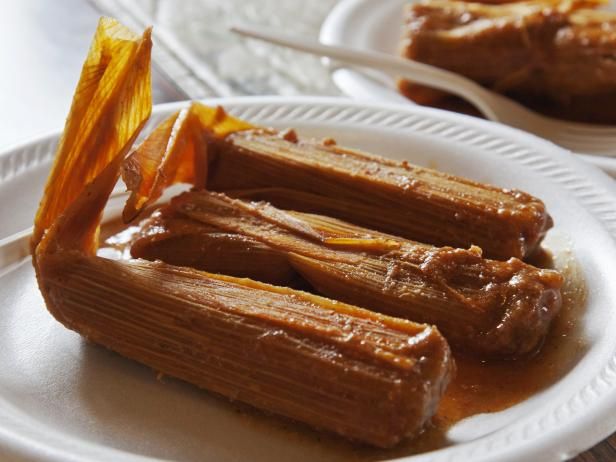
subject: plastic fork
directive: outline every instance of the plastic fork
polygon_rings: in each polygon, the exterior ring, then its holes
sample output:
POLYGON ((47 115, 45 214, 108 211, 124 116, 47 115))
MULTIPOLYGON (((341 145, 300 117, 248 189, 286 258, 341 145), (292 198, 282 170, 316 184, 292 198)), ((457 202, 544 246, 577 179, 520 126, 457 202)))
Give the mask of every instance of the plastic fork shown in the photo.
POLYGON ((303 39, 250 26, 236 25, 230 28, 235 33, 289 48, 329 58, 338 63, 377 70, 396 78, 400 77, 409 79, 427 86, 452 93, 470 102, 488 119, 506 124, 540 136, 572 151, 579 153, 616 157, 616 126, 605 126, 567 122, 541 115, 506 97, 489 90, 467 78, 455 73, 422 63, 378 52, 353 49, 343 47, 326 45, 316 41, 303 39))

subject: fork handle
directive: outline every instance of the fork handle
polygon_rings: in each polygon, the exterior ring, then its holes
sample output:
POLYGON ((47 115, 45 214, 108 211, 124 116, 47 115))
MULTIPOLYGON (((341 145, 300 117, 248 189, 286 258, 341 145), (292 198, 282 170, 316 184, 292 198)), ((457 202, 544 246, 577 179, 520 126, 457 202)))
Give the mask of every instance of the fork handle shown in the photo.
POLYGON ((486 102, 494 96, 493 94, 473 81, 450 71, 444 70, 430 65, 377 52, 360 50, 323 44, 317 41, 297 38, 289 35, 271 32, 261 28, 235 25, 230 28, 235 33, 311 54, 327 57, 342 63, 379 70, 395 77, 403 77, 433 88, 445 91, 459 96, 475 105, 488 119, 497 121, 498 117, 486 102))

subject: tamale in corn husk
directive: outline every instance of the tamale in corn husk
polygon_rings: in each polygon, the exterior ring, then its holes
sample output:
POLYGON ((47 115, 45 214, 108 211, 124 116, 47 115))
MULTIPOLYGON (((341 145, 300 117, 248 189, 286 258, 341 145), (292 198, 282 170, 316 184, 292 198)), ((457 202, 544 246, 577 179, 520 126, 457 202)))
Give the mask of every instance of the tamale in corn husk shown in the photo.
MULTIPOLYGON (((173 198, 170 205, 164 208, 164 215, 191 221, 194 228, 214 229, 266 245, 274 256, 286 255, 289 264, 321 294, 391 315, 436 325, 456 348, 485 356, 498 357, 518 356, 533 352, 540 345, 560 307, 560 288, 563 278, 555 271, 538 269, 515 258, 506 262, 484 259, 479 248, 462 249, 440 248, 361 228, 333 218, 305 213, 282 211, 266 203, 250 203, 205 191, 195 191, 173 198)), ((131 251, 133 256, 164 260, 172 251, 168 248, 158 249, 157 243, 147 238, 137 239, 131 251)), ((246 251, 239 262, 231 252, 225 257, 229 265, 241 265, 252 258, 246 251)), ((278 263, 273 259, 263 267, 263 275, 269 275, 278 263)), ((212 259, 214 264, 221 254, 201 254, 202 260, 212 259)), ((141 231, 146 237, 151 231, 147 226, 141 231)))
MULTIPOLYGON (((125 156, 150 113, 150 31, 139 37, 113 20, 102 18, 87 59, 37 217, 32 242, 34 265, 39 286, 49 311, 60 322, 94 342, 167 374, 232 399, 359 441, 385 447, 417 433, 434 412, 454 367, 447 344, 436 328, 386 316, 296 290, 144 260, 114 261, 96 255, 102 211, 118 178, 125 156)), ((173 177, 163 175, 151 182, 136 177, 133 186, 140 192, 132 198, 129 207, 141 207, 141 199, 154 194, 166 181, 199 180, 197 151, 182 141, 183 155, 193 154, 189 165, 171 165, 175 156, 167 157, 173 177)), ((152 160, 144 157, 138 161, 144 165, 152 160)))
POLYGON ((535 250, 553 223, 542 201, 520 191, 501 189, 433 170, 337 146, 329 140, 323 141, 299 138, 265 130, 248 130, 235 133, 214 141, 209 149, 208 189, 235 194, 240 190, 252 190, 256 195, 250 198, 264 200, 282 208, 331 216, 372 229, 435 245, 467 248, 472 245, 480 246, 487 257, 501 259, 512 257, 524 258, 535 250))
MULTIPOLYGON (((220 108, 208 108, 196 102, 183 112, 193 117, 174 114, 149 137, 156 142, 145 142, 132 153, 123 172, 123 177, 133 195, 125 213, 125 220, 133 219, 148 204, 159 197, 164 187, 182 180, 170 166, 181 170, 194 168, 192 150, 186 152, 186 163, 176 161, 183 156, 183 146, 203 145, 207 166, 206 189, 225 192, 229 195, 267 201, 281 208, 332 216, 365 227, 440 246, 467 247, 474 245, 481 247, 487 257, 501 259, 526 257, 536 250, 552 222, 542 201, 521 191, 498 188, 441 172, 337 146, 333 140, 300 139, 293 131, 280 132, 255 127, 244 121, 231 117, 220 108), (157 188, 142 188, 140 184, 149 184, 157 181, 157 188), (179 137, 174 133, 186 133, 187 141, 179 137)), ((203 182, 194 184, 198 188, 203 187, 203 182)))

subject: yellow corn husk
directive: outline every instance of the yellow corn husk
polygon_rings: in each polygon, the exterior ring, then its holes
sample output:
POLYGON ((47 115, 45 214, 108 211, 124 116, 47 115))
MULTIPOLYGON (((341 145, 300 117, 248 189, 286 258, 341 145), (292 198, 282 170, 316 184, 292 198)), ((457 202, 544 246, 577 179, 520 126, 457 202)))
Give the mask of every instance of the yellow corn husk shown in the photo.
POLYGON ((173 211, 209 226, 255 239, 280 252, 286 253, 292 266, 323 295, 384 313, 420 322, 435 324, 450 342, 458 348, 487 356, 510 357, 532 352, 540 345, 560 307, 560 287, 563 279, 556 271, 539 269, 513 258, 506 262, 483 259, 479 248, 463 249, 439 248, 368 230, 328 217, 299 213, 286 213, 266 203, 249 203, 217 193, 195 191, 175 197, 170 203, 173 211))
POLYGON ((77 92, 66 130, 37 218, 37 231, 33 240, 35 273, 48 309, 58 321, 95 342, 160 371, 233 399, 357 440, 380 446, 392 446, 406 436, 417 434, 434 412, 452 373, 453 364, 448 345, 435 328, 373 313, 359 308, 287 288, 281 288, 244 279, 216 275, 157 262, 109 260, 95 255, 96 243, 103 208, 119 176, 122 161, 151 108, 150 93, 144 88, 149 80, 149 30, 140 40, 111 20, 102 21, 86 64, 103 53, 101 91, 77 92), (92 106, 99 126, 83 132, 75 117, 92 106), (127 40, 131 59, 124 55, 127 40))
POLYGON ((148 205, 160 197, 165 188, 176 183, 189 183, 198 188, 204 188, 207 176, 207 145, 204 137, 206 130, 210 136, 224 136, 235 131, 253 128, 250 124, 230 116, 221 108, 211 108, 198 103, 192 103, 188 108, 173 114, 159 125, 140 146, 136 148, 126 160, 122 168, 123 179, 131 193, 123 212, 123 218, 125 222, 131 221, 148 205))
MULTIPOLYGON (((83 68, 63 134, 60 140, 52 168, 39 209, 36 215, 32 244, 33 254, 44 233, 66 209, 83 191, 86 185, 99 175, 114 158, 125 154, 151 113, 151 79, 150 74, 151 32, 148 28, 141 38, 113 19, 103 17, 99 22, 97 30, 83 68), (65 170, 72 172, 70 178, 64 174, 65 170)), ((96 239, 86 233, 82 237, 90 240, 90 252, 95 245, 96 239)))

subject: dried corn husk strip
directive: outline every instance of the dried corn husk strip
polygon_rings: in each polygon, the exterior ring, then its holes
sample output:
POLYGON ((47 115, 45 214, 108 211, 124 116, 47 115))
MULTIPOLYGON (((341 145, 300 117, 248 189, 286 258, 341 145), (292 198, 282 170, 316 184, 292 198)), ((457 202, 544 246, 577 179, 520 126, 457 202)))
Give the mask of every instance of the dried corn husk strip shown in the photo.
POLYGON ((171 206, 174 210, 202 223, 258 240, 279 251, 286 252, 294 268, 318 290, 328 296, 392 315, 437 325, 451 343, 460 348, 491 356, 514 356, 531 352, 540 344, 560 306, 561 277, 556 271, 538 269, 513 258, 507 262, 483 259, 479 248, 468 249, 437 248, 361 228, 330 218, 298 213, 286 213, 265 203, 252 203, 231 199, 222 194, 200 191, 181 194, 172 200, 171 206))
MULTIPOLYGON (((146 30, 141 38, 113 19, 103 17, 99 22, 97 30, 83 68, 63 134, 58 145, 54 162, 36 218, 32 242, 32 251, 36 248, 44 233, 77 197, 83 192, 86 185, 102 172, 115 156, 124 155, 151 112, 150 54, 151 46, 150 29, 146 30), (72 175, 65 175, 68 170, 72 175)), ((96 241, 93 235, 89 251, 93 251, 96 241)))
POLYGON ((187 108, 173 114, 159 125, 129 156, 122 168, 123 179, 131 193, 123 213, 124 222, 131 221, 148 205, 160 197, 165 188, 176 183, 189 183, 198 188, 204 188, 207 175, 207 146, 204 136, 206 132, 211 136, 224 136, 235 131, 253 128, 251 124, 229 116, 221 107, 211 108, 195 102, 187 108))

